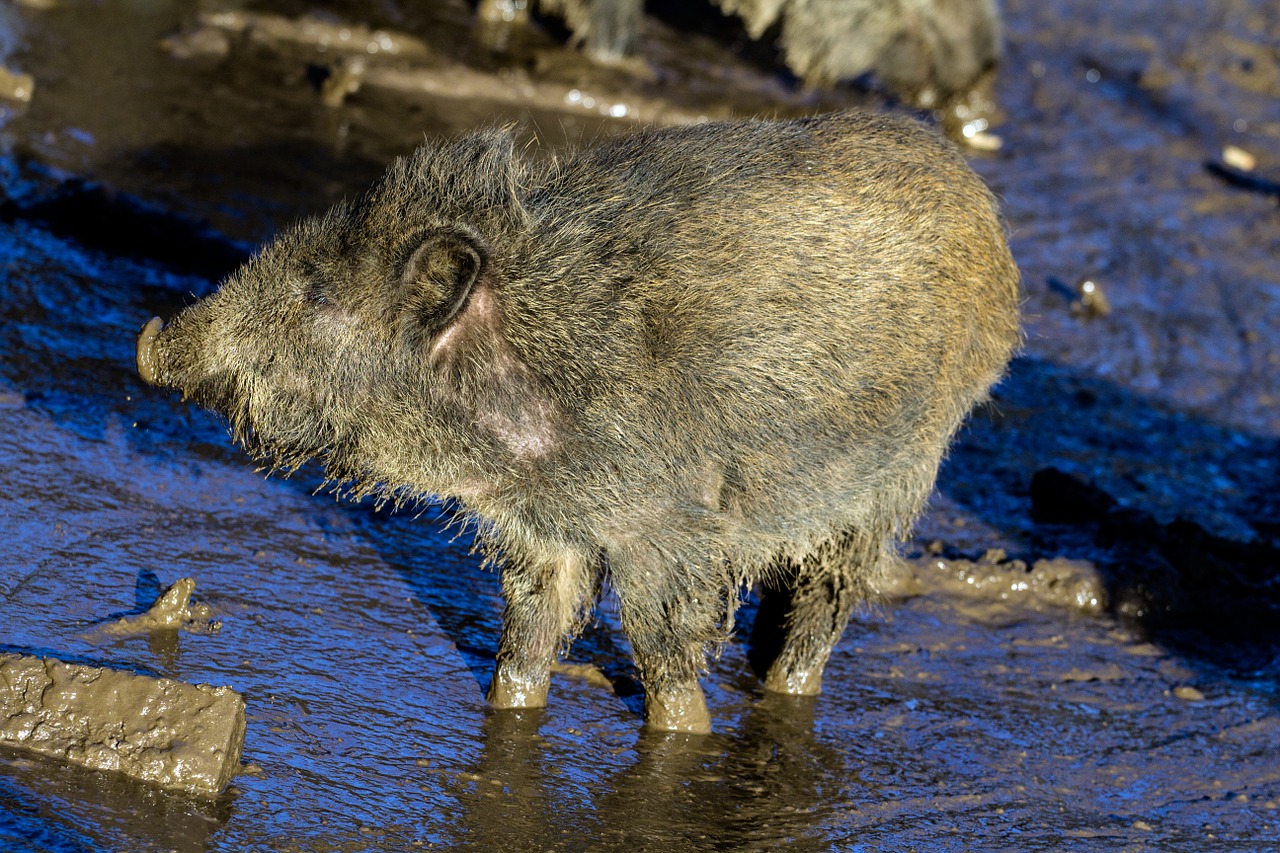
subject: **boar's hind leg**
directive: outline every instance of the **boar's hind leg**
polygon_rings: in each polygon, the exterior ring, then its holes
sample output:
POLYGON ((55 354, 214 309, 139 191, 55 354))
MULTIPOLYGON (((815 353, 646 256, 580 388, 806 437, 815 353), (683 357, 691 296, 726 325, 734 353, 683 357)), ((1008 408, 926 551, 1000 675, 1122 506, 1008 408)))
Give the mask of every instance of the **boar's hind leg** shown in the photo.
POLYGON ((548 560, 518 560, 503 566, 502 577, 505 602, 502 632, 495 671, 488 697, 490 704, 497 708, 528 708, 545 706, 550 678, 550 669, 563 645, 579 626, 595 588, 596 562, 575 553, 566 553, 548 560))
MULTIPOLYGON (((793 695, 815 695, 820 692, 822 673, 833 648, 843 632, 856 605, 872 593, 870 581, 875 577, 885 556, 884 538, 851 530, 826 542, 799 561, 780 558, 774 568, 783 570, 766 589, 766 596, 775 598, 762 604, 762 612, 782 598, 785 618, 781 648, 768 668, 764 684, 766 691, 793 695)), ((768 626, 758 624, 758 629, 768 630, 768 626)))
POLYGON ((630 554, 621 559, 615 554, 610 555, 611 580, 619 600, 622 626, 632 646, 634 658, 645 693, 645 721, 650 729, 704 734, 710 732, 710 719, 698 675, 704 669, 707 647, 722 637, 723 605, 712 573, 694 563, 678 562, 655 553, 642 555, 630 554))

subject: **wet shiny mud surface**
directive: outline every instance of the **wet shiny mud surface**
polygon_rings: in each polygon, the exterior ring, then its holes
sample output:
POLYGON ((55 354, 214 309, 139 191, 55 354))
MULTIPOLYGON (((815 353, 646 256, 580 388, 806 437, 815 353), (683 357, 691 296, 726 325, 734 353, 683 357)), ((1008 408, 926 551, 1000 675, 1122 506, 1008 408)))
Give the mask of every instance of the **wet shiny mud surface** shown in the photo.
POLYGON ((856 617, 828 668, 823 696, 803 702, 763 696, 741 640, 728 645, 706 679, 716 733, 696 739, 642 733, 637 686, 610 601, 555 676, 547 711, 492 714, 483 705, 499 631, 499 590, 441 508, 394 516, 313 494, 316 472, 265 481, 232 446, 215 418, 141 384, 133 365, 136 329, 205 292, 257 242, 290 220, 355 192, 423 138, 514 119, 542 146, 563 145, 626 128, 618 104, 649 121, 703 114, 786 113, 872 100, 850 91, 819 97, 793 90, 731 52, 732 36, 689 37, 656 20, 644 32, 649 67, 596 71, 535 36, 526 61, 503 64, 472 44, 466 3, 380 4, 376 14, 330 5, 319 19, 385 28, 364 68, 300 35, 301 3, 272 7, 294 27, 208 25, 179 3, 0 5, 0 66, 35 77, 32 101, 0 103, 0 649, 236 688, 248 703, 244 771, 217 801, 195 800, 10 752, 0 754, 1 850, 1105 850, 1280 850, 1280 405, 1280 11, 1264 0, 1115 4, 1070 0, 1054 3, 1005 2, 1009 49, 999 85, 1004 148, 972 160, 1003 199, 1026 288, 1027 348, 992 401, 962 434, 888 601, 856 617), (101 629, 150 606, 164 587, 189 575, 220 629, 122 635, 101 629), (1209 170, 1229 144, 1255 157, 1252 173, 1209 170), (351 71, 360 87, 323 104, 325 81, 351 71), (1081 299, 1085 279, 1106 297, 1081 299), (184 48, 156 44, 178 32, 184 48))

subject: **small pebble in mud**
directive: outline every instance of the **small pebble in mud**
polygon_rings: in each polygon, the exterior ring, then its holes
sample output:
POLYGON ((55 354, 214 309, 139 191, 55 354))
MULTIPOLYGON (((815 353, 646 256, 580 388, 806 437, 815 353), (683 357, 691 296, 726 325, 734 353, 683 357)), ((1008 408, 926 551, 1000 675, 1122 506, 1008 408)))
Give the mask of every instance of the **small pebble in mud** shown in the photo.
POLYGON ((0 65, 0 98, 26 103, 32 99, 35 85, 34 79, 31 75, 12 71, 0 65))
POLYGON ((1091 278, 1081 279, 1076 288, 1079 298, 1072 306, 1073 313, 1091 318, 1108 316, 1111 312, 1111 306, 1100 284, 1091 278))
POLYGON ((1046 281, 1050 289, 1069 302, 1071 312, 1076 315, 1088 318, 1103 317, 1110 314, 1111 307, 1100 283, 1092 277, 1082 277, 1074 287, 1068 285, 1061 279, 1056 276, 1049 276, 1046 281))
POLYGON ((1185 685, 1174 688, 1173 695, 1181 700, 1196 702, 1203 701, 1205 698, 1204 694, 1196 688, 1185 685))
POLYGON ((1074 667, 1060 677, 1062 682, 1116 682, 1124 680, 1130 676, 1123 668, 1113 662, 1084 669, 1078 667, 1074 667))
POLYGON ((1257 165, 1256 158, 1249 152, 1234 145, 1225 145, 1222 150, 1221 156, 1222 162, 1231 167, 1243 171, 1253 171, 1257 165))

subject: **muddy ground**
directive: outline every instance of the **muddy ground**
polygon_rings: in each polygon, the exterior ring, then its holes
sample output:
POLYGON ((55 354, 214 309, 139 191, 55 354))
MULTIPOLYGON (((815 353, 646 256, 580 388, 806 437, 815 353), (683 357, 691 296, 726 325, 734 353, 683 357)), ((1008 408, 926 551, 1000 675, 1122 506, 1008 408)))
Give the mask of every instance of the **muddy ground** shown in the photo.
POLYGON ((716 733, 700 740, 640 732, 640 698, 611 601, 554 678, 546 712, 490 714, 481 699, 492 672, 500 607, 495 576, 480 570, 442 508, 400 517, 314 495, 316 472, 265 481, 232 446, 216 419, 140 384, 132 363, 137 327, 207 291, 253 247, 291 219, 353 193, 421 139, 514 120, 539 150, 624 130, 632 120, 685 121, 702 115, 791 114, 858 103, 891 110, 885 99, 849 89, 819 96, 799 89, 732 28, 658 2, 643 34, 648 63, 600 71, 562 49, 554 28, 530 35, 504 60, 477 45, 465 1, 198 6, 172 2, 0 2, 0 67, 35 80, 31 98, 0 101, 0 649, 235 687, 248 703, 243 773, 217 801, 191 799, 105 775, 0 752, 0 849, 17 851, 180 850, 1280 850, 1280 168, 1280 7, 1269 0, 1211 0, 1201 3, 1006 0, 1008 55, 998 82, 1003 148, 971 159, 1003 199, 1026 288, 1027 347, 1001 388, 961 436, 888 601, 854 618, 814 702, 763 697, 741 641, 729 645, 706 678, 716 733), (220 629, 119 635, 100 629, 149 606, 165 586, 188 575, 220 629), (1252 172, 1220 168, 1228 144, 1254 157, 1252 172), (1080 299, 1082 280, 1095 281, 1107 305, 1080 299), (343 23, 357 49, 338 49, 343 23))

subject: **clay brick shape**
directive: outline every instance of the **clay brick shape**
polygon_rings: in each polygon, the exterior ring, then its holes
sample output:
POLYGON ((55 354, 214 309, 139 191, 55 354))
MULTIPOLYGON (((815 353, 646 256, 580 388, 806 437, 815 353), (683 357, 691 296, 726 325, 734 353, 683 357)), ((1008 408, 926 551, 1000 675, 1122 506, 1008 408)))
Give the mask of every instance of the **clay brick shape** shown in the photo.
POLYGON ((0 744, 45 755, 95 769, 115 771, 166 788, 203 796, 217 796, 238 770, 245 730, 244 701, 231 688, 198 685, 122 671, 66 663, 53 659, 0 653, 0 744))

